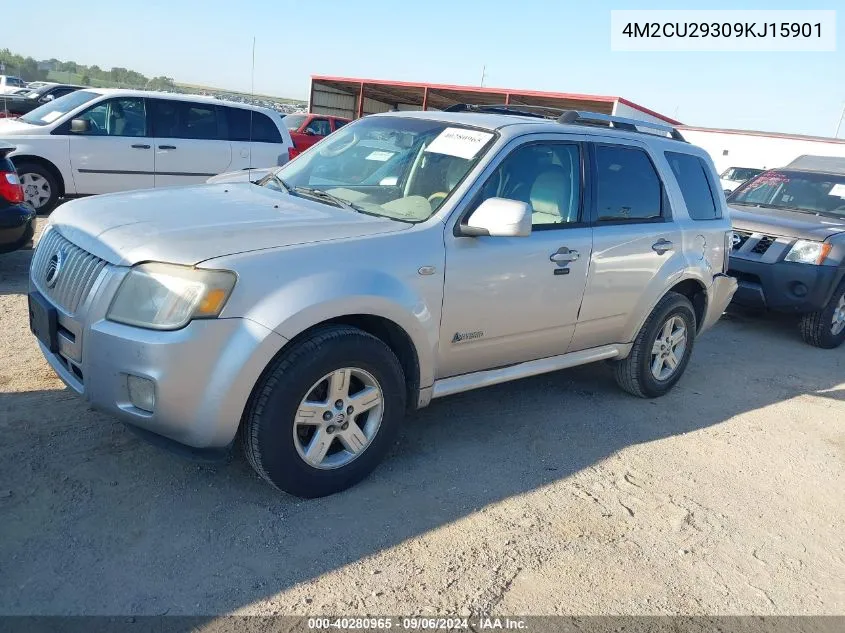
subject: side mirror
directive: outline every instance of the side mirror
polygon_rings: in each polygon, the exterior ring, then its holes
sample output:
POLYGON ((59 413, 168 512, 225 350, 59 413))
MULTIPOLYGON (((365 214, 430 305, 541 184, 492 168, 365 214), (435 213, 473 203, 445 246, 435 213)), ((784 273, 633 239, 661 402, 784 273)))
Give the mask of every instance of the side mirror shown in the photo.
POLYGON ((531 235, 532 214, 530 205, 524 202, 500 198, 491 198, 484 201, 469 217, 466 225, 460 227, 461 236, 523 237, 531 235))
POLYGON ((70 128, 72 133, 87 133, 90 129, 90 122, 86 119, 72 119, 70 128))
POLYGON ((314 136, 316 135, 314 131, 311 129, 307 129, 303 132, 307 135, 310 136, 314 136))
POLYGON ((48 95, 47 95, 42 98, 42 102, 46 103, 51 101, 55 99, 54 95, 50 94, 48 95))

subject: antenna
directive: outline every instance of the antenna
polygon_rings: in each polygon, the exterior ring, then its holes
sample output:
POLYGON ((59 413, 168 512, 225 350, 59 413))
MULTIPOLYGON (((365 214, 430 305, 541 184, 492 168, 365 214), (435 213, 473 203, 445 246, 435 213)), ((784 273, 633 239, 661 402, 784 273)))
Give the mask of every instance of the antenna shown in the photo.
POLYGON ((483 88, 486 75, 486 65, 483 65, 482 71, 481 82, 480 84, 483 88))
POLYGON ((255 55, 256 39, 257 37, 253 36, 252 49, 251 82, 250 93, 251 103, 249 133, 249 164, 248 168, 251 170, 253 168, 252 159, 253 122, 254 111, 252 108, 255 108, 254 87, 255 55))
POLYGON ((844 120, 845 118, 845 106, 843 106, 843 110, 840 114, 835 131, 834 136, 834 138, 839 138, 839 133, 843 118, 844 120))

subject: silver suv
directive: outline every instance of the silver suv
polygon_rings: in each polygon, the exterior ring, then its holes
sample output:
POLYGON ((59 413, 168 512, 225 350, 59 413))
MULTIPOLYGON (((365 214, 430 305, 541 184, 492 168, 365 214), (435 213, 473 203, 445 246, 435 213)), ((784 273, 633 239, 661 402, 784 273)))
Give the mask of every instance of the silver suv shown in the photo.
POLYGON ((681 379, 697 336, 719 318, 737 286, 725 273, 731 237, 730 219, 711 159, 670 128, 595 114, 566 112, 557 119, 503 107, 464 107, 464 111, 391 113, 366 117, 339 130, 288 164, 258 180, 106 195, 69 202, 54 212, 33 258, 29 299, 31 327, 52 367, 72 389, 150 439, 206 456, 226 453, 239 435, 250 463, 272 485, 302 498, 328 495, 353 485, 372 471, 394 441, 405 411, 426 406, 434 398, 600 360, 610 361, 619 386, 638 397, 659 397, 681 379))

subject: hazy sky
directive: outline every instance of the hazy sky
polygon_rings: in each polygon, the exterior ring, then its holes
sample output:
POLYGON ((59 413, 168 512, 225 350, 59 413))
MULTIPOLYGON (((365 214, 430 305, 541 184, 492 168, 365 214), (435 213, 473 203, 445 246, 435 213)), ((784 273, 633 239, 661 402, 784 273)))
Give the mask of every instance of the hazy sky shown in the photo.
POLYGON ((373 0, 304 2, 300 0, 151 0, 132 2, 89 0, 82 5, 70 5, 64 0, 38 0, 37 11, 21 10, 4 19, 0 47, 41 59, 53 57, 106 67, 123 66, 149 75, 168 75, 178 81, 249 91, 252 38, 256 37, 255 92, 306 98, 311 74, 478 85, 485 64, 487 86, 622 96, 692 125, 743 128, 832 136, 845 102, 845 5, 842 1, 820 0, 805 8, 801 2, 716 0, 655 2, 531 0, 508 2, 472 0, 373 0), (623 53, 610 51, 610 8, 837 9, 838 52, 829 53, 623 53))

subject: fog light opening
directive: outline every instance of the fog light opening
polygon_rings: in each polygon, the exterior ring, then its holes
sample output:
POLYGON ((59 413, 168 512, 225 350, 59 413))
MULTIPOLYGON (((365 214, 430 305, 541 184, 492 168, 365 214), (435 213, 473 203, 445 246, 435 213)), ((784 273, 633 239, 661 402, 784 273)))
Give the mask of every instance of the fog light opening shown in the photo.
POLYGON ((808 289, 806 285, 800 282, 794 282, 792 287, 792 291, 795 296, 799 297, 803 297, 807 295, 808 289))
POLYGON ((127 386, 130 403, 135 407, 146 412, 153 413, 155 406, 155 383, 149 379, 132 375, 127 375, 127 386))

